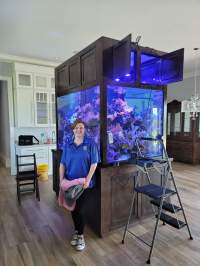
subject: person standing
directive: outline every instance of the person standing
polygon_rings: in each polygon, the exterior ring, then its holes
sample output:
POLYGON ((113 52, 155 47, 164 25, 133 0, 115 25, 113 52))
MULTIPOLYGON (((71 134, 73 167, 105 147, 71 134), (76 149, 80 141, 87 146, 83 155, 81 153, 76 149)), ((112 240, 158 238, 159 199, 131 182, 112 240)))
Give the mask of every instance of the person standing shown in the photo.
POLYGON ((90 190, 94 187, 95 183, 95 175, 94 175, 97 165, 99 161, 99 154, 97 146, 95 142, 91 139, 87 137, 85 133, 86 129, 85 123, 82 120, 78 119, 72 125, 74 136, 71 141, 68 142, 63 149, 63 153, 61 159, 59 171, 60 175, 60 183, 64 179, 71 181, 77 179, 84 178, 84 183, 83 185, 84 191, 80 197, 76 201, 75 208, 71 212, 75 230, 71 241, 71 245, 76 247, 76 250, 81 251, 85 248, 84 232, 85 220, 85 207, 87 199, 89 199, 90 190))

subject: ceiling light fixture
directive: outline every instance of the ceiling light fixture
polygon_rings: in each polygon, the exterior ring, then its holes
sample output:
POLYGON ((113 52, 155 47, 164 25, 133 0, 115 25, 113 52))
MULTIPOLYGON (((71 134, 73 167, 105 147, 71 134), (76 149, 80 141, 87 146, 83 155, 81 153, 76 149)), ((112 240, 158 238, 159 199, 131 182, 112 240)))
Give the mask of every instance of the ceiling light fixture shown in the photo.
POLYGON ((190 113, 190 117, 194 120, 198 117, 198 113, 200 112, 200 97, 198 93, 197 92, 197 79, 198 61, 198 52, 199 48, 194 48, 195 56, 194 73, 194 93, 191 97, 190 100, 185 100, 181 102, 181 112, 188 113, 190 113))

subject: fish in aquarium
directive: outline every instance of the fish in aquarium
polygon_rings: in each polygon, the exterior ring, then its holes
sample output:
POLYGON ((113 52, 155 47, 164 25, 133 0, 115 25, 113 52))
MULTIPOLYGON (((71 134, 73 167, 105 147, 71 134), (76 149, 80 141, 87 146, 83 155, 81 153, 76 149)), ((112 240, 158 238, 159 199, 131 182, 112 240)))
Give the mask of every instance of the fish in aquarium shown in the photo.
POLYGON ((73 135, 73 132, 71 128, 72 123, 78 118, 85 122, 87 126, 86 131, 87 136, 93 139, 97 144, 99 148, 100 146, 100 115, 99 117, 100 111, 100 89, 98 85, 94 87, 90 88, 76 92, 70 93, 63 96, 57 98, 58 127, 58 145, 59 149, 63 149, 63 147, 68 141, 72 139, 73 135))
MULTIPOLYGON (((156 137, 158 134, 162 136, 163 130, 163 91, 158 90, 135 88, 107 85, 107 132, 109 132, 109 136, 107 143, 107 158, 108 162, 113 162, 127 160, 131 159, 134 150, 136 149, 135 144, 135 139, 142 137, 156 137), (112 142, 108 141, 112 138, 112 142)), ((143 153, 150 156, 158 156, 161 152, 159 145, 154 143, 149 143, 144 145, 143 149, 143 153)))

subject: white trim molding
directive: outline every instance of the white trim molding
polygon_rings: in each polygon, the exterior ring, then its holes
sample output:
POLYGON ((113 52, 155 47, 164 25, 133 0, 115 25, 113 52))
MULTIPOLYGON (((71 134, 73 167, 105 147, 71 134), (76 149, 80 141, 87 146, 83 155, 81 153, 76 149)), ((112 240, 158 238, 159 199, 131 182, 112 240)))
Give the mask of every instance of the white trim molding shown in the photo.
POLYGON ((17 56, 13 55, 5 54, 0 54, 0 60, 6 62, 11 62, 9 63, 16 62, 26 63, 39 65, 46 66, 57 67, 58 65, 62 63, 63 62, 57 62, 47 61, 39 59, 24 57, 17 56))

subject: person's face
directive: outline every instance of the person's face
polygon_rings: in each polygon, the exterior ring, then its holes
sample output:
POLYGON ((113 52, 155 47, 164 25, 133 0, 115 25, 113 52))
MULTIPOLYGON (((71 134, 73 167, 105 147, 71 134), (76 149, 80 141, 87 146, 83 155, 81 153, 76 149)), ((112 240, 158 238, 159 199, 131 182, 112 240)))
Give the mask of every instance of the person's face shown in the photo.
POLYGON ((75 137, 79 137, 79 138, 84 136, 85 131, 85 127, 84 124, 80 123, 78 123, 73 130, 75 137))

